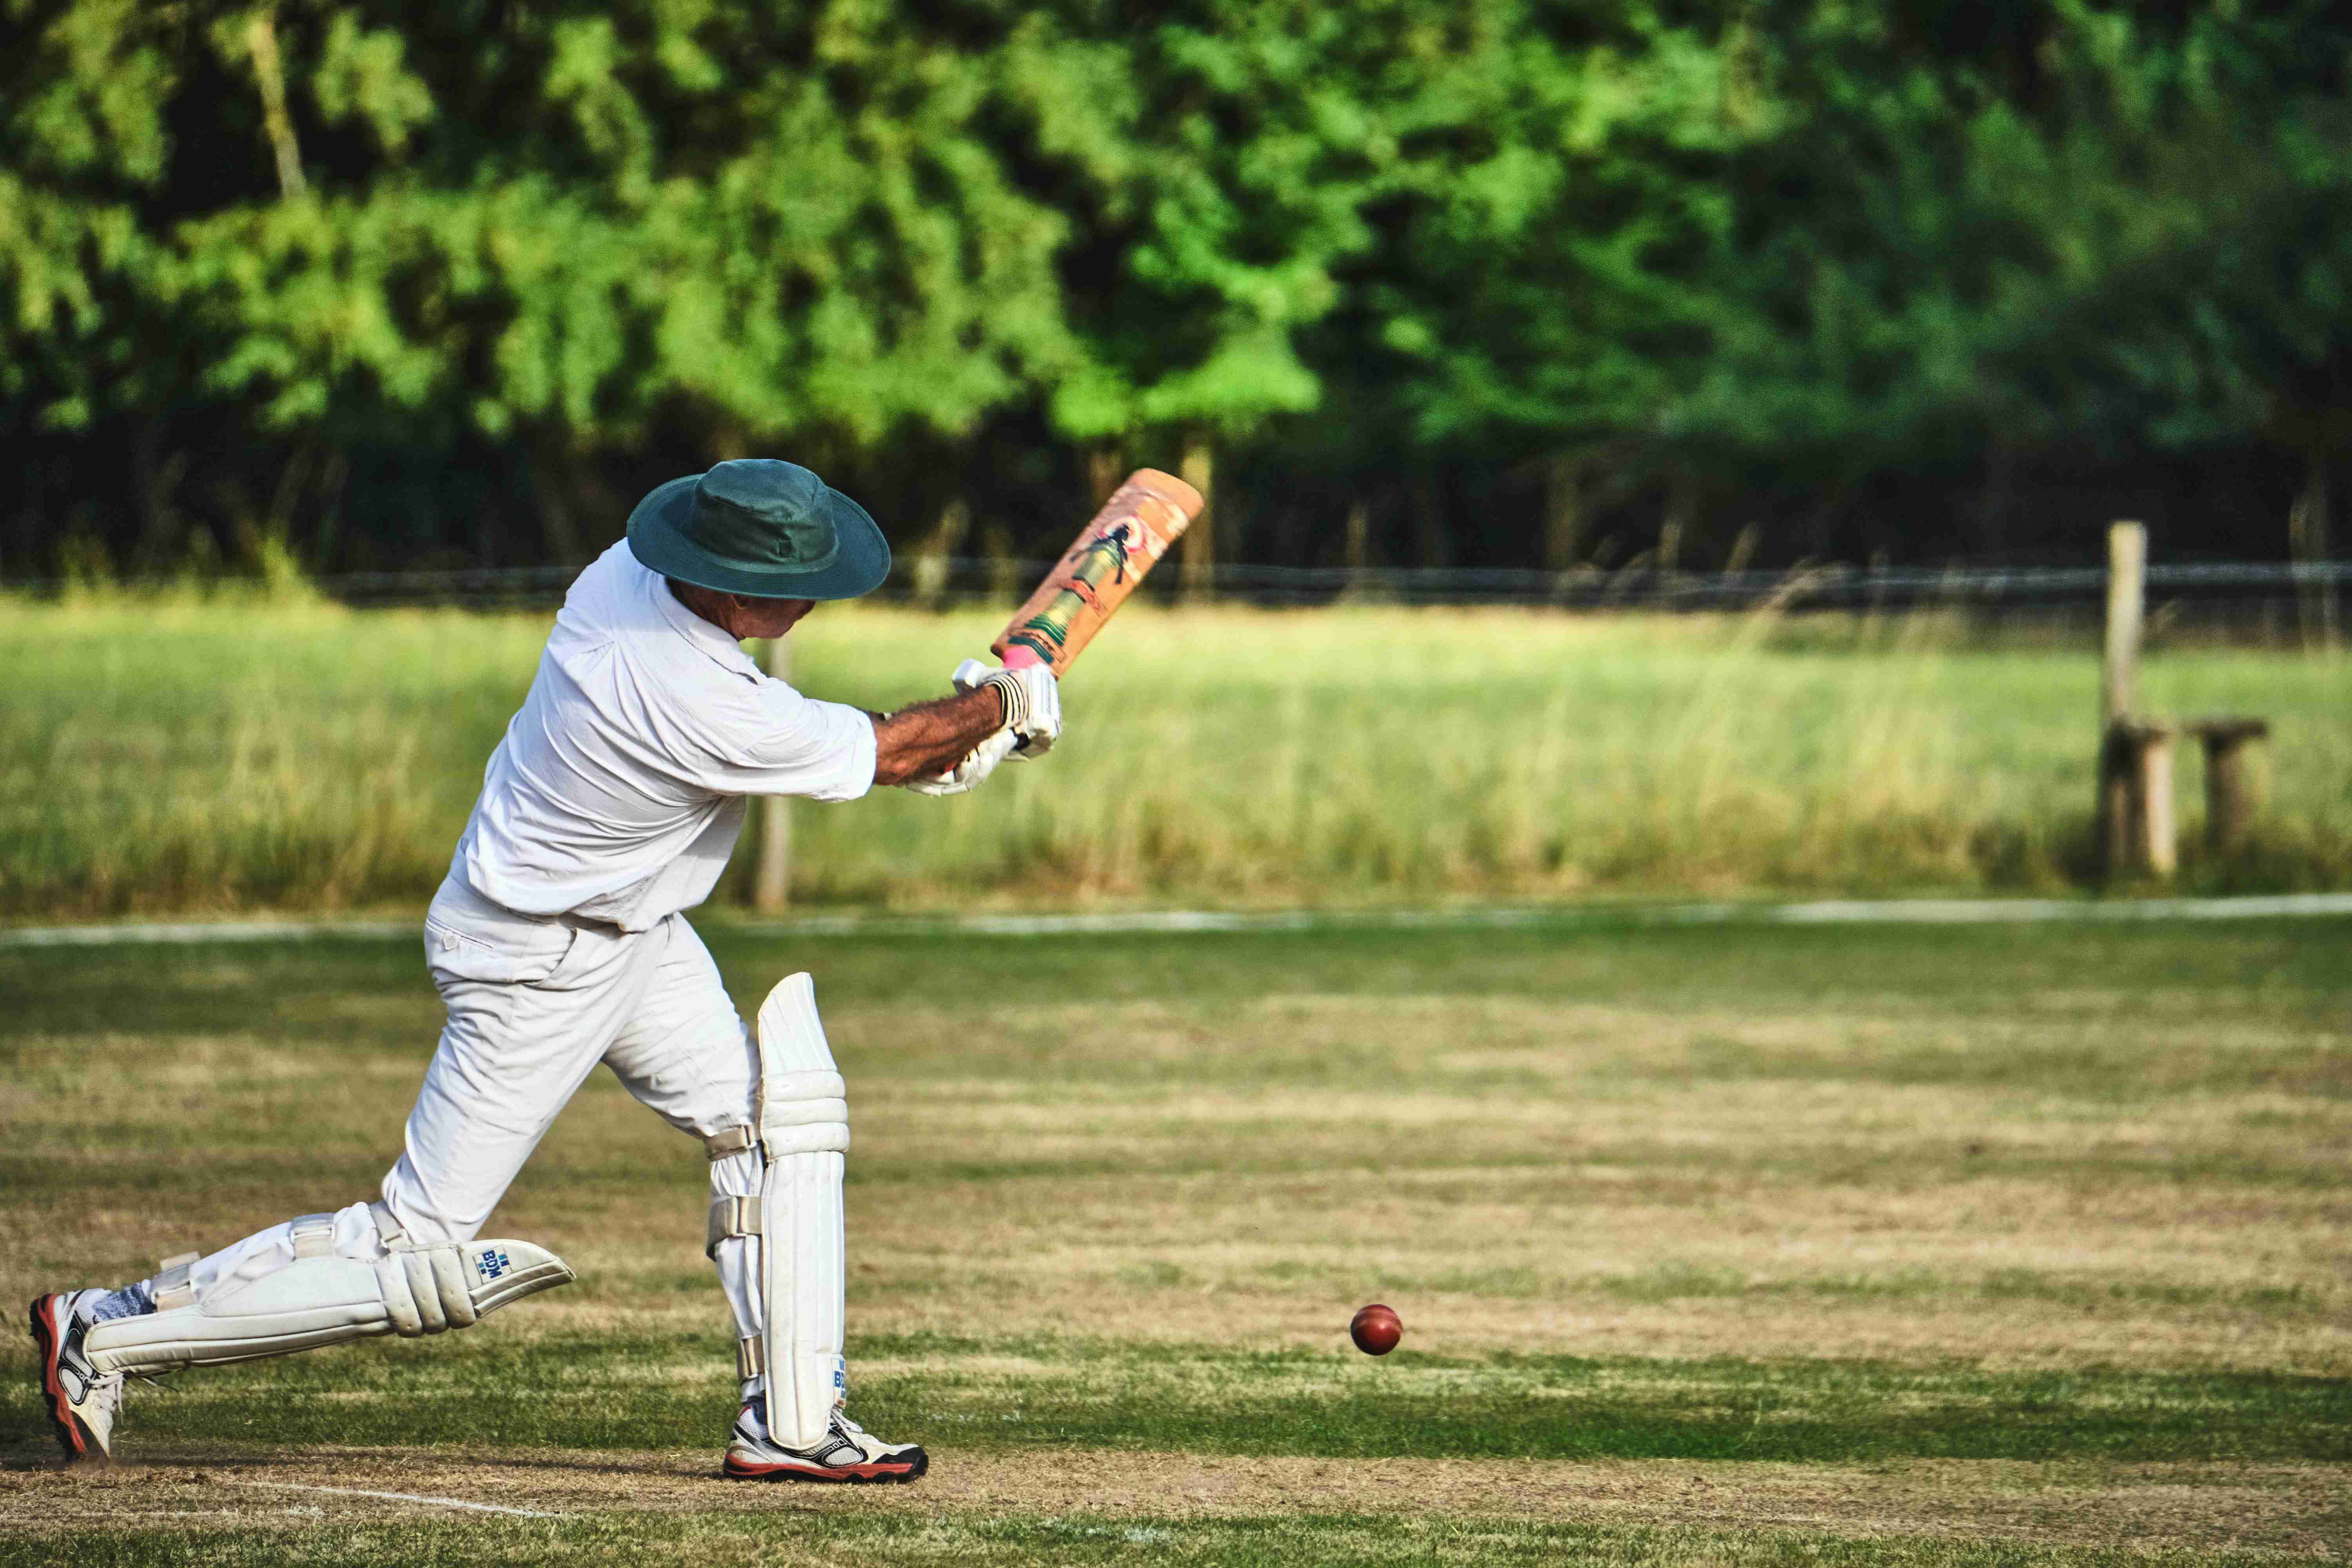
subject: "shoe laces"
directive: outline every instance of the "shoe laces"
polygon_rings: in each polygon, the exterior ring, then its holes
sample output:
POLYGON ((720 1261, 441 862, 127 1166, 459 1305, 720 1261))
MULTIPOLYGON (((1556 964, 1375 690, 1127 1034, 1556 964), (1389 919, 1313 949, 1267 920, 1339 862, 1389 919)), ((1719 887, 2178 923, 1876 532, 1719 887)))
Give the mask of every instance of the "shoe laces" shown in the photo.
POLYGON ((889 1451, 892 1447, 867 1432, 862 1426, 837 1409, 833 1415, 830 1436, 853 1447, 862 1456, 871 1458, 889 1451))
MULTIPOLYGON (((800 1452, 821 1454, 835 1442, 847 1443, 862 1455, 883 1446, 840 1408, 832 1413, 827 1432, 811 1449, 800 1452)), ((739 1429, 748 1428, 748 1435, 762 1442, 774 1443, 775 1439, 767 1427, 764 1411, 760 1402, 755 1400, 743 1405, 738 1422, 739 1429)))

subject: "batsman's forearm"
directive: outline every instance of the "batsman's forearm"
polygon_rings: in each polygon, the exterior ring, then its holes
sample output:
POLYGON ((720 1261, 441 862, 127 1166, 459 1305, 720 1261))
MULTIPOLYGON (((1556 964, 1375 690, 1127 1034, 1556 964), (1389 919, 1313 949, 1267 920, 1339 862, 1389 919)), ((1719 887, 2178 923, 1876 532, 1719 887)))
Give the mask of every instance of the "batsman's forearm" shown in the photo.
POLYGON ((887 715, 875 715, 877 754, 875 784, 892 786, 947 771, 1005 723, 1003 700, 993 687, 985 687, 956 696, 917 704, 887 715))

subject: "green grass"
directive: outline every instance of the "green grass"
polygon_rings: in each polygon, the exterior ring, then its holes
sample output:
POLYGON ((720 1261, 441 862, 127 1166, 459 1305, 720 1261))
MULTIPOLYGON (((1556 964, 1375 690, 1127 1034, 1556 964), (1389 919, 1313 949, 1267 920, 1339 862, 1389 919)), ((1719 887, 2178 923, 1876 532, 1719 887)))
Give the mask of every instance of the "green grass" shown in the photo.
MULTIPOLYGON (((795 807, 797 900, 921 907, 982 900, 1270 903, 1742 891, 2065 889, 2084 881, 2096 670, 2091 651, 1971 643, 1942 620, 1591 619, 1533 612, 1160 613, 1133 608, 1070 678, 1070 737, 1044 767, 1011 769, 973 798, 934 802, 890 792, 852 805, 795 807)), ((0 916, 43 920, 132 912, 327 908, 421 900, 439 879, 490 751, 532 675, 546 616, 412 611, 354 613, 316 605, 116 598, 58 605, 0 599, 0 649, 13 681, 0 728, 0 916)), ((2284 889, 2352 883, 2352 729, 2343 722, 2344 662, 2284 654, 2185 648, 2152 658, 2142 683, 2151 710, 2258 712, 2274 721, 2273 808, 2247 849, 2218 860, 2199 847, 2198 764, 2179 769, 2188 889, 2284 889)), ((794 634, 800 683, 817 695, 880 707, 929 694, 997 628, 993 616, 829 608, 794 634)))
MULTIPOLYGON (((1401 1350, 1379 1364, 1339 1350, 1238 1351, 1202 1345, 1124 1345, 1067 1335, 989 1341, 918 1334, 854 1338, 852 1364, 915 1360, 923 1371, 856 1376, 857 1409, 877 1430, 923 1432, 927 1441, 965 1457, 1033 1448, 1342 1458, 1681 1459, 1829 1462, 1907 1459, 2352 1462, 2352 1380, 2252 1372, 2154 1373, 2095 1367, 2037 1372, 1838 1362, 1601 1358, 1502 1352, 1465 1358, 1401 1350)), ((732 1418, 731 1335, 544 1336, 520 1344, 486 1333, 442 1345, 382 1344, 210 1373, 142 1405, 139 1443, 171 1451, 225 1438, 279 1447, 434 1445, 461 1432, 469 1442, 508 1448, 675 1450, 702 1447, 732 1418)), ((20 1433, 34 1420, 24 1388, 12 1387, 3 1409, 20 1433)))
MULTIPOLYGON (((812 968, 854 1105, 849 1226, 852 1409, 878 1430, 926 1443, 939 1474, 909 1491, 816 1499, 708 1479, 732 1403, 729 1320, 701 1252, 701 1155, 598 1074, 566 1112, 489 1226, 555 1247, 583 1277, 463 1333, 196 1372, 132 1394, 127 1476, 50 1476, 26 1341, 0 1339, 0 1561, 421 1563, 485 1560, 1034 1563, 1125 1555, 1200 1563, 2076 1563, 2341 1560, 2352 1440, 2352 921, 1939 928, 1649 926, 1626 919, 1489 931, 1360 930, 1067 940, 708 931, 741 1005, 793 967, 812 968), (268 1490, 259 1481, 519 1501, 564 1519, 449 1519, 415 1505, 268 1490), (1378 1361, 1346 1348, 1347 1315, 1368 1299, 1399 1307, 1406 1342, 1378 1361)), ((156 1257, 368 1193, 392 1153, 439 1013, 409 942, 0 951, 0 1298, 145 1273, 156 1257)))
MULTIPOLYGON (((2249 1551, 2168 1551, 1832 1535, 1815 1531, 1712 1530, 1694 1526, 1567 1523, 1508 1517, 1401 1518, 1367 1513, 1220 1518, 1005 1512, 974 1518, 889 1513, 784 1516, 703 1511, 684 1521, 673 1515, 616 1513, 558 1521, 442 1520, 309 1531, 291 1543, 285 1527, 223 1530, 191 1541, 184 1529, 97 1531, 74 1538, 72 1562, 93 1568, 194 1564, 215 1568, 298 1561, 334 1568, 398 1563, 404 1568, 473 1568, 483 1562, 566 1565, 586 1561, 698 1564, 735 1561, 791 1563, 1178 1563, 1211 1568, 1322 1568, 1326 1565, 1586 1564, 1645 1568, 1698 1562, 1731 1568, 1810 1568, 1866 1563, 1875 1568, 2156 1568, 2190 1563, 2232 1568, 2336 1559, 2249 1551)), ((16 1552, 0 1541, 0 1563, 49 1563, 56 1543, 44 1540, 16 1552)))

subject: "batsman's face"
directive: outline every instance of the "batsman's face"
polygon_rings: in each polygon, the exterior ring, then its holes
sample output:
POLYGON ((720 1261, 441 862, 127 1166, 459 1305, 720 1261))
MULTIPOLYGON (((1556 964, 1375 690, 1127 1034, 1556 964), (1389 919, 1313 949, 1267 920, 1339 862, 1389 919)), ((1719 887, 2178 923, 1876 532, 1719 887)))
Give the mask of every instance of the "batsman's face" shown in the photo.
POLYGON ((814 608, 815 601, 805 599, 779 599, 729 595, 735 623, 727 628, 739 637, 772 639, 785 635, 814 608))
POLYGON ((799 598, 770 598, 724 593, 669 580, 672 596, 692 612, 739 639, 772 639, 784 636, 814 607, 815 601, 799 598))

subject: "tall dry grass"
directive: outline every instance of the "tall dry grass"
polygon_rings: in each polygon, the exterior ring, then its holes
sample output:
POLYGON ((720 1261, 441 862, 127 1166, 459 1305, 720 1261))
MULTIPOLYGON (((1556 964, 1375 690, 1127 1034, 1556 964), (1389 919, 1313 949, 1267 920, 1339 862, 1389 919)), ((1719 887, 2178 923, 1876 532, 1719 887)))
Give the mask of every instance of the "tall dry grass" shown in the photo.
MULTIPOLYGON (((1175 612, 1132 606, 1068 681, 1069 737, 1046 762, 1009 769, 974 796, 940 803, 887 791, 850 806, 795 805, 795 896, 812 902, 1172 900, 1281 902, 1631 894, 2061 889, 2083 879, 2097 668, 2091 650, 1981 646, 1948 618, 1578 617, 1532 611, 1175 612)), ((435 611, 352 612, 305 599, 89 596, 64 605, 0 602, 9 684, 0 710, 0 911, 22 919, 261 907, 335 908, 424 898, 438 879, 501 728, 530 681, 547 616, 435 611)), ((2352 745, 2344 662, 2271 653, 2187 649, 2152 658, 2144 681, 2152 710, 2266 713, 2276 726, 2273 804, 2256 844, 2224 862, 2198 852, 2198 768, 2181 768, 2187 886, 2208 890, 2352 884, 2352 745)), ((984 646, 999 617, 830 606, 796 632, 799 684, 815 694, 881 708, 938 691, 954 660, 984 646)))

